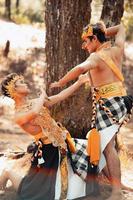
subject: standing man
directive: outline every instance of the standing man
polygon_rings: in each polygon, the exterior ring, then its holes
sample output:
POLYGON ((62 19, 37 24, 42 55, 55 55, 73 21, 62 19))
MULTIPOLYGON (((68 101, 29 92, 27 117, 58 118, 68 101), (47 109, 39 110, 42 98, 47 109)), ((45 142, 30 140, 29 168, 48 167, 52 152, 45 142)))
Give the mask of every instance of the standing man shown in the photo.
POLYGON ((112 184, 112 192, 111 197, 107 200, 119 200, 122 198, 121 187, 121 176, 120 163, 115 147, 115 140, 116 134, 119 130, 120 126, 126 121, 125 118, 129 114, 131 114, 132 102, 131 96, 127 96, 124 84, 123 83, 124 79, 121 72, 124 49, 125 33, 124 28, 122 24, 108 28, 107 29, 103 22, 97 22, 99 23, 87 25, 83 31, 82 37, 83 43, 82 48, 88 51, 90 55, 84 62, 76 66, 71 70, 62 78, 58 81, 51 84, 51 88, 60 87, 64 86, 68 82, 77 78, 81 74, 88 72, 89 76, 90 76, 93 102, 93 112, 91 128, 93 129, 88 134, 88 146, 87 151, 90 157, 90 162, 95 165, 97 165, 100 159, 104 154, 108 170, 110 180, 112 184), (106 41, 106 37, 115 36, 115 41, 114 46, 111 46, 111 43, 106 41), (99 146, 101 147, 99 152, 99 146))

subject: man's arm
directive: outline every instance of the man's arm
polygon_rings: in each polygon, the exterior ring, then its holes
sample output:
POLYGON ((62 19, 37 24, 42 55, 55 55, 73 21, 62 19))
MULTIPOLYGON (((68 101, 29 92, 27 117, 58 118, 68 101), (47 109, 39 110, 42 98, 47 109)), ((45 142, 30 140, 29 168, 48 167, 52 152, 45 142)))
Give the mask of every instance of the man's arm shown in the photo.
POLYGON ((57 87, 61 87, 65 85, 72 80, 76 79, 78 76, 86 72, 91 69, 96 67, 97 65, 95 61, 95 55, 92 54, 87 60, 80 64, 75 67, 71 70, 63 77, 58 81, 51 84, 50 87, 53 88, 57 87))
POLYGON ((70 96, 83 84, 87 82, 89 82, 89 78, 88 74, 83 74, 85 75, 80 75, 79 78, 74 84, 60 92, 59 94, 48 97, 49 100, 45 100, 44 105, 45 106, 47 106, 48 107, 53 105, 61 101, 62 101, 70 96))
POLYGON ((115 36, 115 45, 121 49, 122 51, 124 47, 125 37, 125 32, 124 27, 121 23, 120 25, 112 26, 114 27, 107 28, 106 36, 115 36))

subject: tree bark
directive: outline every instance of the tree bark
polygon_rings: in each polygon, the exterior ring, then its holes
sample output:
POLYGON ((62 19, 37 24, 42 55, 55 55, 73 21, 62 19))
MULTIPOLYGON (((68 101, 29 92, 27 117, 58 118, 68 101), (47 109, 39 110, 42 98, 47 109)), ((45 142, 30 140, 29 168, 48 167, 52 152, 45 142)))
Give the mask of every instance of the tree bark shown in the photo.
POLYGON ((11 19, 11 0, 5 0, 5 15, 10 21, 11 19))
POLYGON ((90 1, 86 0, 66 0, 68 1, 60 0, 46 0, 46 10, 45 14, 46 30, 47 30, 46 37, 46 60, 48 68, 49 73, 49 77, 47 78, 51 81, 54 81, 59 79, 61 77, 70 69, 81 62, 85 59, 85 53, 81 48, 81 35, 83 27, 88 23, 89 23, 91 10, 90 6, 91 0, 90 1))
POLYGON ((10 42, 11 41, 7 40, 3 54, 3 56, 7 58, 10 50, 10 42))
POLYGON ((19 10, 20 0, 16 0, 16 14, 19 14, 19 10))
MULTIPOLYGON (((47 74, 47 80, 49 83, 58 80, 68 72, 71 68, 85 60, 86 54, 81 48, 82 41, 81 40, 81 34, 84 26, 88 24, 90 20, 91 14, 91 9, 90 4, 92 0, 66 0, 68 1, 62 0, 46 0, 45 5, 46 10, 45 12, 46 34, 46 52, 47 74)), ((53 110, 54 110, 54 114, 56 119, 62 122, 71 132, 76 133, 81 133, 84 128, 84 124, 87 124, 88 119, 90 120, 89 116, 83 117, 86 111, 89 107, 87 102, 87 109, 85 109, 85 102, 88 95, 89 91, 86 91, 86 98, 84 95, 84 86, 80 91, 76 93, 73 97, 60 104, 60 106, 55 106, 53 110), (85 98, 84 101, 81 99, 85 98)), ((86 126, 88 130, 89 122, 86 126)), ((59 89, 54 92, 59 92, 59 89)))
POLYGON ((103 5, 103 7, 101 16, 101 20, 103 20, 108 28, 111 25, 115 25, 119 24, 123 15, 124 9, 124 0, 113 0, 107 1, 109 0, 104 0, 103 5))

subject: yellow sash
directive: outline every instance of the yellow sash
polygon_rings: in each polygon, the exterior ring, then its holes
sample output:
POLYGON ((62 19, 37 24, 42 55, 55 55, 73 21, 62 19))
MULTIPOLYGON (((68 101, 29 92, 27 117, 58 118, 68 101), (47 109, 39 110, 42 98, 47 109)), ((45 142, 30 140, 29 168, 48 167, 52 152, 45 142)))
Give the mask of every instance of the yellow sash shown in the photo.
POLYGON ((124 80, 124 78, 120 70, 116 65, 113 60, 104 53, 102 49, 101 51, 98 52, 98 54, 100 57, 110 68, 119 79, 119 80, 123 82, 124 80))

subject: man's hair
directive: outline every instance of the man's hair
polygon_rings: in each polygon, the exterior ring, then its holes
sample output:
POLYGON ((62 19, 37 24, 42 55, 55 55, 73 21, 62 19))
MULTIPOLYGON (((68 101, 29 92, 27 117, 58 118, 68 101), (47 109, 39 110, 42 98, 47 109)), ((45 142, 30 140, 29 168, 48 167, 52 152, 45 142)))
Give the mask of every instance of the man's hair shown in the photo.
POLYGON ((105 22, 100 21, 95 24, 91 24, 87 25, 84 29, 84 31, 87 31, 89 27, 92 27, 93 33, 93 35, 92 36, 88 36, 88 38, 92 41, 94 35, 97 36, 98 39, 100 43, 106 42, 107 41, 106 38, 105 34, 106 32, 106 27, 104 23, 105 22))

